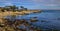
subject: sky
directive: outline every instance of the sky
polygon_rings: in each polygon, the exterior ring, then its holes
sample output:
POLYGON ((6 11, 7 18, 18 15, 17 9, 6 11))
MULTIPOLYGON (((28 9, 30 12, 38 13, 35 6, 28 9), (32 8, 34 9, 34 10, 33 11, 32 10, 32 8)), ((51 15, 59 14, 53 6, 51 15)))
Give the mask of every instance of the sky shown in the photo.
POLYGON ((0 0, 0 6, 4 7, 3 6, 15 5, 19 7, 19 6, 23 6, 29 9, 60 9, 60 0, 0 0))

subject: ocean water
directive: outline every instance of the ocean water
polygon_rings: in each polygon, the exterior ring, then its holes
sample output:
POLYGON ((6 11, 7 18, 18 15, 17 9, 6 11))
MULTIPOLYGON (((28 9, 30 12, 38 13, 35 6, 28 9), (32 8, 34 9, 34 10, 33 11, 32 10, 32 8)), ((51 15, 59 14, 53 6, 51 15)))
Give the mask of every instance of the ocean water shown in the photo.
MULTIPOLYGON (((25 19, 29 21, 30 18, 37 17, 37 18, 39 21, 32 23, 34 26, 41 27, 43 29, 60 29, 60 10, 42 10, 42 12, 40 13, 32 13, 28 15, 24 15, 24 16, 17 15, 15 19, 25 19)), ((10 18, 9 15, 8 17, 10 18)))
POLYGON ((36 18, 40 21, 33 23, 33 24, 44 29, 60 29, 60 10, 44 10, 40 13, 35 13, 37 14, 33 13, 32 14, 25 16, 27 17, 22 17, 28 19, 29 18, 38 17, 36 18), (42 22, 43 21, 45 22, 42 22))

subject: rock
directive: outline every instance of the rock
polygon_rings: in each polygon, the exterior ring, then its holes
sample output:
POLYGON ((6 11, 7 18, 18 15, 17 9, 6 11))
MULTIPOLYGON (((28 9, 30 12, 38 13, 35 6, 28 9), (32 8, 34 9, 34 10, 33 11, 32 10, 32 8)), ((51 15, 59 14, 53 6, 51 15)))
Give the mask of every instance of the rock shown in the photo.
POLYGON ((35 19, 30 19, 31 22, 37 22, 39 20, 35 19))
POLYGON ((45 20, 41 20, 41 22, 48 22, 45 20))
POLYGON ((60 20, 60 18, 57 18, 57 20, 60 20))

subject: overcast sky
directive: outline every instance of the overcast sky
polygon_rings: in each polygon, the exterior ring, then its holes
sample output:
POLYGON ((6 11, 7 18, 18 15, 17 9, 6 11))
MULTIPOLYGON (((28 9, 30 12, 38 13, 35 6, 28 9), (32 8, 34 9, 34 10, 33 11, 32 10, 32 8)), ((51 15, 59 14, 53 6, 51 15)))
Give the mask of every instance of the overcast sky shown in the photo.
POLYGON ((29 9, 60 9, 60 0, 0 0, 0 6, 5 6, 10 5, 23 6, 29 9))

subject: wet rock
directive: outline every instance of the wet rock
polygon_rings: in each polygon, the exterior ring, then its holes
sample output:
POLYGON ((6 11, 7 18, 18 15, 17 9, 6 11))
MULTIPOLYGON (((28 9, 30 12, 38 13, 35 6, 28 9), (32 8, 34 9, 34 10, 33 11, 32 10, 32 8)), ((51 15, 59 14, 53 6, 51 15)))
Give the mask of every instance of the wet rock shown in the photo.
POLYGON ((45 20, 41 20, 41 22, 48 22, 45 20))
POLYGON ((0 27, 4 27, 4 24, 0 24, 0 27))
POLYGON ((36 18, 38 17, 34 17, 32 18, 36 18))
POLYGON ((60 18, 57 18, 57 20, 60 20, 60 18))
POLYGON ((31 25, 27 22, 25 22, 24 24, 25 26, 29 26, 31 25))
POLYGON ((39 20, 35 19, 30 19, 31 22, 37 22, 39 20))

